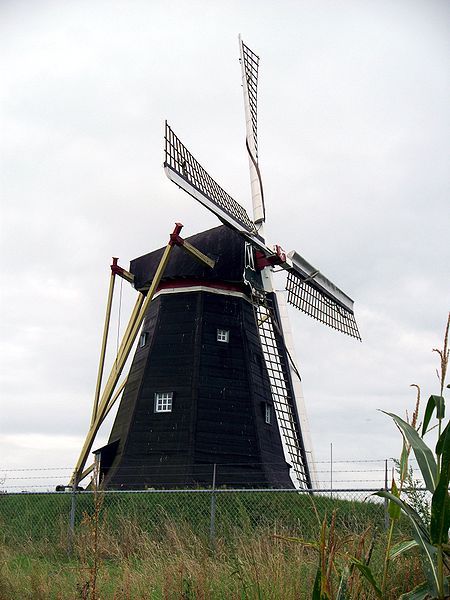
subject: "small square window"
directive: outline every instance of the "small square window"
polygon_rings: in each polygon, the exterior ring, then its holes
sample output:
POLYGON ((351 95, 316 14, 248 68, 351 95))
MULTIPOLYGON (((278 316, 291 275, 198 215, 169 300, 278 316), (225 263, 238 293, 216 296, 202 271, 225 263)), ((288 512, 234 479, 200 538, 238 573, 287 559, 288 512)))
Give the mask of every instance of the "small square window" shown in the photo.
POLYGON ((142 332, 139 339, 139 347, 143 348, 146 344, 148 339, 148 332, 142 332))
POLYGON ((265 421, 267 424, 271 424, 272 422, 272 407, 270 404, 266 403, 265 406, 265 421))
POLYGON ((155 412, 171 412, 172 408, 173 392, 156 392, 155 395, 155 412))
POLYGON ((217 329, 217 341, 228 343, 229 341, 229 330, 221 329, 217 329))

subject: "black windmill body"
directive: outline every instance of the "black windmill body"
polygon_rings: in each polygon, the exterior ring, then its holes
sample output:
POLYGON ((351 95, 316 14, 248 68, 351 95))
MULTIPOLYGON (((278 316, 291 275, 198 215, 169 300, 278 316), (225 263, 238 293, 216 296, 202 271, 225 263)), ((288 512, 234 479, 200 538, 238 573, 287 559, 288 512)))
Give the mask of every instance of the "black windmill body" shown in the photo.
MULTIPOLYGON (((167 250, 161 249, 133 260, 125 278, 132 282, 143 301, 142 318, 133 331, 143 322, 139 340, 128 377, 114 394, 120 371, 112 372, 99 401, 100 368, 91 426, 71 482, 76 485, 92 468, 84 469, 87 457, 98 429, 115 400, 123 394, 108 444, 97 450, 100 479, 104 487, 125 488, 210 486, 215 475, 215 485, 238 487, 298 487, 310 489, 314 483, 314 468, 300 383, 289 338, 284 298, 273 290, 273 267, 287 272, 287 302, 323 323, 359 339, 352 300, 296 252, 285 253, 280 246, 267 247, 264 236, 265 209, 261 177, 258 165, 256 105, 259 58, 239 39, 240 46, 253 209, 253 218, 213 180, 165 123, 165 172, 170 179, 216 215, 223 225, 191 237, 174 248, 167 266, 160 273, 160 260, 167 250), (211 262, 210 266, 196 261, 182 249, 187 242, 211 262)), ((127 354, 118 352, 124 364, 127 354)), ((131 348, 125 334, 124 347, 131 348)))
MULTIPOLYGON (((100 450, 101 479, 107 487, 186 486, 211 485, 215 465, 216 485, 292 487, 279 431, 266 367, 249 286, 244 282, 245 244, 239 235, 225 225, 188 238, 195 247, 216 259, 215 267, 210 269, 193 260, 179 248, 175 248, 156 295, 145 317, 139 342, 108 445, 100 450)), ((136 289, 146 293, 162 253, 162 249, 132 261, 130 269, 134 276, 136 289)))

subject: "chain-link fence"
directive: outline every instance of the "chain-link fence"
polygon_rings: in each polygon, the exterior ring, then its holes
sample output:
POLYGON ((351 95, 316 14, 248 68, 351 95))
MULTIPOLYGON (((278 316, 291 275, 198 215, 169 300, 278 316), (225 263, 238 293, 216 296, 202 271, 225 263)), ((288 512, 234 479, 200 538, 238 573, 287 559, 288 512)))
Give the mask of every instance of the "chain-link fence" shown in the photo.
MULTIPOLYGON (((211 483, 208 489, 173 489, 170 471, 164 489, 130 490, 74 490, 61 484, 69 482, 71 469, 51 468, 0 471, 0 576, 0 598, 96 598, 92 588, 92 573, 98 573, 102 598, 308 598, 316 574, 320 547, 325 548, 325 556, 335 556, 330 578, 336 580, 349 564, 348 557, 356 557, 369 565, 378 581, 382 578, 389 523, 388 504, 374 492, 388 487, 395 464, 392 460, 366 461, 340 461, 316 463, 316 480, 322 484, 312 491, 289 489, 228 489, 213 474, 226 473, 227 465, 211 465, 211 483), (5 593, 2 581, 13 582, 5 593), (61 491, 53 491, 58 483, 61 491)), ((423 578, 422 565, 417 550, 392 561, 389 572, 392 597, 410 589, 423 578)), ((431 497, 417 480, 414 461, 408 488, 403 494, 425 520, 429 518, 431 497)), ((349 581, 353 591, 351 598, 372 598, 363 578, 353 573, 349 581)), ((393 544, 411 537, 408 518, 401 517, 394 528, 393 544)))
MULTIPOLYGON (((219 564, 226 564, 228 576, 242 569, 241 577, 262 577, 257 570, 254 576, 252 569, 263 569, 267 561, 276 563, 269 577, 274 577, 278 569, 304 570, 302 594, 313 584, 318 554, 315 550, 325 543, 328 553, 333 545, 342 556, 357 556, 369 563, 376 576, 381 577, 387 536, 388 514, 384 500, 367 489, 326 489, 313 491, 254 489, 233 490, 228 489, 112 491, 75 491, 68 489, 61 492, 25 492, 0 494, 0 547, 17 557, 27 556, 27 560, 63 561, 71 560, 73 565, 88 565, 92 571, 93 557, 107 565, 106 571, 124 564, 140 565, 137 572, 158 565, 158 556, 166 549, 155 577, 164 577, 176 555, 183 555, 182 565, 189 564, 194 574, 189 576, 194 581, 202 552, 208 561, 214 555, 210 569, 217 569, 219 564), (246 559, 250 564, 245 572, 246 559)), ((420 560, 413 555, 396 561, 391 579, 408 589, 408 579, 422 569, 420 560)), ((429 499, 423 490, 415 489, 409 492, 411 502, 427 511, 429 499)), ((407 519, 400 519, 395 529, 394 542, 410 537, 407 519)), ((260 595, 249 593, 244 597, 279 597, 265 592, 260 595)), ((167 594, 141 597, 198 597, 167 594)), ((293 591, 298 583, 293 572, 291 584, 293 591)), ((219 597, 241 597, 231 593, 219 597)), ((362 592, 360 598, 372 597, 362 592)))
MULTIPOLYGON (((70 491, 64 492, 29 492, 0 494, 0 534, 2 542, 10 547, 32 541, 47 544, 52 548, 64 549, 71 543, 87 519, 95 515, 100 526, 116 537, 115 543, 120 545, 120 536, 124 525, 128 525, 158 539, 168 524, 192 529, 199 536, 214 542, 217 538, 230 540, 233 536, 263 531, 282 532, 300 536, 303 540, 314 539, 324 519, 330 520, 334 512, 336 530, 348 534, 360 535, 369 528, 381 536, 388 526, 389 520, 385 500, 373 494, 376 490, 344 489, 305 491, 256 489, 234 490, 224 489, 182 490, 98 491, 70 491)), ((429 498, 424 490, 416 489, 405 493, 414 495, 413 502, 417 507, 420 502, 424 513, 428 510, 429 498)), ((406 521, 399 524, 398 533, 408 535, 408 525, 406 521)))

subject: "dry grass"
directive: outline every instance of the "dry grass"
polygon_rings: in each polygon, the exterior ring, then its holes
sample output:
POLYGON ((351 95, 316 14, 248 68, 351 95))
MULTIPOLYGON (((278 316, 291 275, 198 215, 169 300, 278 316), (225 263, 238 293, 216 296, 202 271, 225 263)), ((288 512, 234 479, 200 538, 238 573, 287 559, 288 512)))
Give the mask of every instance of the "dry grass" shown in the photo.
MULTIPOLYGON (((304 518, 290 518, 288 498, 272 507, 258 504, 258 496, 252 496, 251 511, 244 509, 240 502, 226 504, 228 520, 222 515, 221 532, 212 546, 202 518, 196 526, 194 506, 188 515, 179 510, 175 518, 167 510, 167 505, 158 506, 157 519, 148 520, 148 508, 141 498, 132 498, 121 512, 113 503, 108 504, 101 492, 88 499, 80 498, 83 514, 82 520, 76 524, 71 556, 67 557, 67 523, 58 510, 54 510, 55 518, 38 521, 36 517, 43 514, 43 507, 28 500, 29 529, 18 529, 12 509, 19 507, 13 498, 9 505, 11 520, 4 520, 4 535, 0 537, 0 600, 52 599, 56 600, 213 599, 252 599, 284 600, 310 598, 319 559, 319 553, 313 548, 285 540, 291 536, 318 541, 323 523, 314 503, 303 511, 304 518), (250 516, 273 515, 276 508, 281 519, 269 526, 265 518, 256 523, 250 516), (34 541, 26 540, 25 531, 34 541)), ((373 550, 373 558, 381 563, 385 534, 367 523, 379 520, 378 507, 360 503, 356 506, 342 501, 332 520, 332 535, 327 546, 335 548, 336 560, 328 560, 328 549, 321 561, 328 565, 330 588, 335 590, 340 570, 346 563, 346 554, 365 558, 373 550)), ((390 599, 411 588, 422 577, 420 564, 409 557, 407 562, 395 563, 390 573, 390 599)), ((366 600, 372 597, 356 572, 351 579, 352 598, 366 600)))
POLYGON ((115 599, 166 598, 299 598, 305 587, 305 578, 312 569, 307 569, 315 557, 309 556, 299 548, 290 548, 266 533, 251 539, 239 539, 231 546, 218 541, 213 553, 207 543, 190 530, 167 525, 165 542, 150 539, 133 525, 129 529, 124 525, 124 544, 118 545, 116 536, 112 539, 106 530, 99 534, 99 566, 96 576, 96 589, 92 588, 92 561, 88 555, 82 535, 76 544, 80 559, 64 562, 50 561, 37 558, 27 559, 4 550, 2 554, 0 599, 50 598, 78 599, 107 598, 115 599), (138 534, 135 538, 132 531, 138 534))
MULTIPOLYGON (((292 532, 267 528, 252 532, 237 530, 226 540, 218 538, 213 550, 207 539, 193 531, 190 526, 167 521, 156 534, 151 535, 140 528, 136 522, 124 518, 113 528, 99 519, 96 533, 93 529, 93 521, 86 518, 77 532, 73 558, 64 558, 64 547, 60 547, 60 554, 42 553, 43 547, 24 547, 22 552, 0 548, 0 600, 61 600, 216 599, 252 599, 284 600, 310 598, 319 557, 315 550, 282 540, 279 536, 288 537, 292 532)), ((420 562, 410 556, 407 562, 394 564, 390 576, 390 597, 395 598, 422 578, 420 562)), ((372 598, 361 582, 354 582, 355 597, 362 600, 372 598)), ((355 551, 360 537, 347 535, 350 550, 355 551)))

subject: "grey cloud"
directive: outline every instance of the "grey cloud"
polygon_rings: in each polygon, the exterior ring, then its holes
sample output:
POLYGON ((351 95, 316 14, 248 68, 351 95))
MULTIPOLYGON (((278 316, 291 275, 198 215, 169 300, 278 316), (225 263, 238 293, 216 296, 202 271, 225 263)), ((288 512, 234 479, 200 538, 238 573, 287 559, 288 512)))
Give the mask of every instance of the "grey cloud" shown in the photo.
MULTIPOLYGON (((250 206, 236 33, 240 31, 261 56, 259 107, 261 164, 267 200, 269 240, 299 251, 355 299, 364 344, 347 339, 294 312, 290 312, 317 456, 325 456, 331 440, 344 459, 364 450, 368 457, 396 453, 399 447, 398 434, 375 409, 391 408, 402 414, 415 398, 408 384, 418 382, 430 393, 436 392, 435 359, 430 349, 440 344, 448 306, 448 149, 448 34, 444 31, 450 8, 444 2, 350 2, 339 8, 328 2, 266 2, 255 3, 159 2, 126 4, 113 2, 19 3, 2 4, 3 28, 0 44, 3 76, 1 126, 2 181, 1 266, 2 351, 2 455, 18 465, 34 460, 53 464, 56 446, 68 464, 76 460, 74 437, 81 443, 88 421, 95 380, 110 257, 116 255, 126 267, 129 259, 164 244, 175 219, 185 223, 186 235, 217 224, 215 218, 165 180, 162 168, 162 130, 165 117, 215 179, 244 205, 250 206), (49 443, 34 454, 18 442, 14 457, 10 445, 26 433, 35 445, 49 443), (69 451, 63 451, 65 436, 73 436, 69 451)), ((121 324, 133 299, 128 289, 121 324)))

